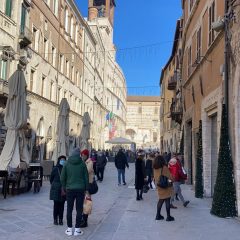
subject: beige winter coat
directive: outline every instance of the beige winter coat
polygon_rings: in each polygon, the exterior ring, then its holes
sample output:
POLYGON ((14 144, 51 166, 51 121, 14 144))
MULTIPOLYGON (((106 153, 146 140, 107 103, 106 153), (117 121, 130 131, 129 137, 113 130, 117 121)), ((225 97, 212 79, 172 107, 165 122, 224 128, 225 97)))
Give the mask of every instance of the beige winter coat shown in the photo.
POLYGON ((94 178, 94 174, 93 163, 91 159, 90 158, 86 160, 85 164, 86 164, 89 176, 89 183, 92 183, 94 178))
POLYGON ((164 166, 162 172, 162 168, 156 169, 154 169, 154 173, 155 185, 156 185, 159 199, 165 199, 170 198, 173 194, 173 187, 169 187, 165 189, 166 188, 161 188, 157 186, 157 182, 159 181, 159 177, 161 176, 161 171, 162 173, 162 175, 167 177, 172 180, 173 180, 173 179, 168 168, 169 167, 164 166))

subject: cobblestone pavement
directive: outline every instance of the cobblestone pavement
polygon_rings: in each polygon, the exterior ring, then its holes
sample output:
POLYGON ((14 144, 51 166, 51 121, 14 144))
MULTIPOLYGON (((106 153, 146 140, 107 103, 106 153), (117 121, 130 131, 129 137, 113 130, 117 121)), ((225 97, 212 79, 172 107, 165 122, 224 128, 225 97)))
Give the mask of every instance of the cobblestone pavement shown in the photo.
MULTIPOLYGON (((178 209, 174 209, 171 214, 175 217, 176 221, 170 223, 165 221, 155 222, 155 215, 157 199, 155 191, 150 191, 144 195, 144 201, 136 202, 133 186, 134 167, 132 164, 129 170, 126 170, 126 176, 129 187, 125 186, 117 187, 117 174, 113 164, 109 163, 106 170, 105 178, 102 183, 99 183, 99 192, 93 198, 94 209, 92 214, 89 218, 89 227, 84 230, 84 235, 79 237, 69 237, 65 236, 66 222, 61 226, 55 226, 52 222, 52 202, 48 200, 49 192, 49 184, 46 180, 39 194, 34 194, 31 192, 12 197, 9 197, 5 200, 0 197, 0 239, 19 240, 57 240, 73 238, 77 239, 94 240, 153 240, 157 239, 172 240, 223 240, 227 239, 236 240, 240 240, 240 221, 232 219, 221 219, 210 215, 211 200, 207 199, 203 200, 195 199, 189 186, 184 186, 183 189, 184 196, 191 201, 188 208, 184 208, 180 202, 176 202, 178 209)), ((164 206, 162 214, 166 215, 164 206)))

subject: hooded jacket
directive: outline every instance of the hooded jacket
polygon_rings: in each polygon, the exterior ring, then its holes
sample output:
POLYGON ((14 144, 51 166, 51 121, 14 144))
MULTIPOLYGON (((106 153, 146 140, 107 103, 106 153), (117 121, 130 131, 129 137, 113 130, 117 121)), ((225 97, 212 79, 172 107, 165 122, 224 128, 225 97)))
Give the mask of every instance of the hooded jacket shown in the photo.
POLYGON ((67 162, 64 166, 61 175, 61 179, 62 187, 67 190, 82 190, 86 191, 88 188, 89 179, 88 175, 88 171, 86 165, 82 160, 80 156, 70 156, 67 162))

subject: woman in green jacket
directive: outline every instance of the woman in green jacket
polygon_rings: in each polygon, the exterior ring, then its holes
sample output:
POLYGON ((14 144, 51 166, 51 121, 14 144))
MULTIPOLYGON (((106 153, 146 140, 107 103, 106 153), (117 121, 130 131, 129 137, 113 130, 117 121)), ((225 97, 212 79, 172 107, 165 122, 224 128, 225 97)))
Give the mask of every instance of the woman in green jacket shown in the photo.
POLYGON ((60 179, 61 173, 64 165, 66 161, 66 157, 64 156, 60 156, 58 159, 57 164, 53 169, 51 174, 50 181, 51 186, 50 191, 50 200, 52 200, 54 201, 53 212, 54 224, 57 225, 63 225, 63 220, 64 206, 66 198, 65 196, 62 196, 62 187, 60 179))

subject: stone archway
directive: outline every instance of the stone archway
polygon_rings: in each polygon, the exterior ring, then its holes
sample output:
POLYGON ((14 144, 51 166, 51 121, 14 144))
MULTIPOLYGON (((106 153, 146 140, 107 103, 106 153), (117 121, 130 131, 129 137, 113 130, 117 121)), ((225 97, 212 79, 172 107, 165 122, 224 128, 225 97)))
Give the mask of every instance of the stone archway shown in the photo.
POLYGON ((38 123, 37 128, 36 134, 34 142, 33 151, 32 157, 34 162, 41 162, 45 157, 46 159, 45 149, 46 149, 44 137, 45 134, 43 133, 45 132, 44 125, 44 119, 45 118, 41 117, 38 123))

